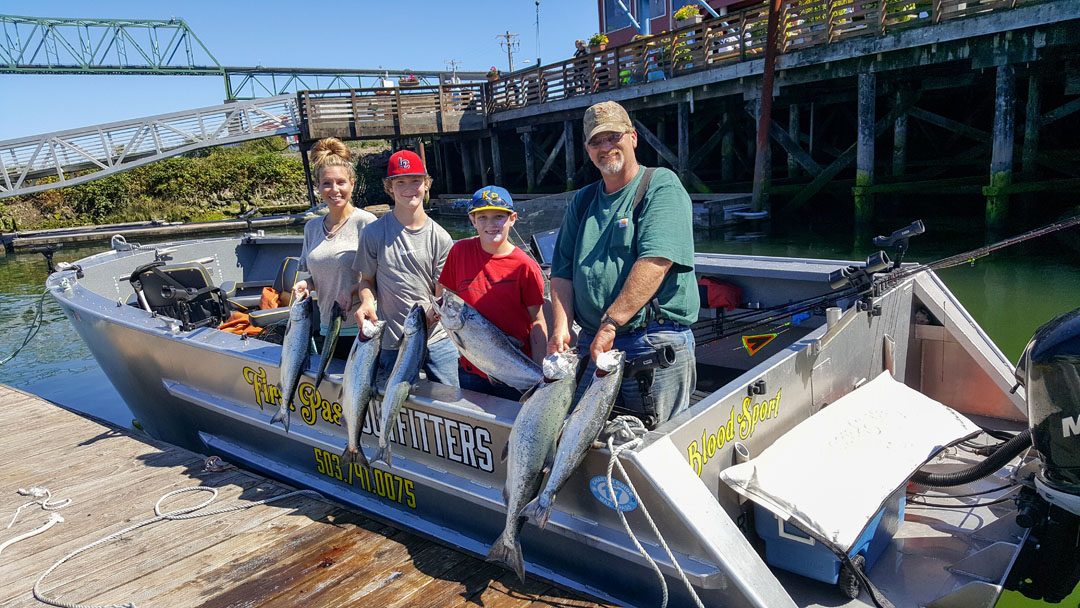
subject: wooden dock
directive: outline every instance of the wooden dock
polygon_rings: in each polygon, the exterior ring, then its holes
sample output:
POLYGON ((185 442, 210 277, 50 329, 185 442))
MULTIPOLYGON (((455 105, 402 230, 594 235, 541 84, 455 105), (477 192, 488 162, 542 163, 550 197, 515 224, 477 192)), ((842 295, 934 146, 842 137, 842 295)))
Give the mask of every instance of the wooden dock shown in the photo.
MULTIPOLYGON (((71 559, 51 574, 41 588, 48 597, 83 604, 136 603, 139 607, 228 606, 363 606, 410 607, 476 606, 486 608, 598 606, 592 601, 534 579, 521 584, 511 572, 322 499, 298 496, 244 510, 183 521, 162 521, 147 525, 71 559)), ((54 500, 71 498, 70 506, 57 511, 65 520, 40 534, 6 547, 0 557, 0 605, 10 608, 43 606, 31 594, 35 582, 51 565, 77 549, 154 516, 154 502, 170 491, 195 486, 215 487, 220 495, 205 511, 247 504, 294 491, 286 485, 237 469, 206 471, 205 457, 87 417, 0 384, 0 520, 5 526, 18 507, 32 500, 17 493, 18 488, 48 487, 54 500)), ((11 529, 0 528, 0 543, 43 525, 49 514, 36 505, 24 509, 11 529)), ((184 493, 162 507, 166 511, 195 505, 209 497, 207 492, 184 493)))

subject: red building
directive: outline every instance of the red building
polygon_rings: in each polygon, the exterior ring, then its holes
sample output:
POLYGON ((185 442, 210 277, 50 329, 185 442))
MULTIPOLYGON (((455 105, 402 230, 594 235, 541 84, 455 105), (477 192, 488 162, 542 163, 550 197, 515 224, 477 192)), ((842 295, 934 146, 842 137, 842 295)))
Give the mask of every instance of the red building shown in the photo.
MULTIPOLYGON (((652 34, 658 34, 663 31, 670 31, 676 27, 672 14, 687 4, 697 4, 696 0, 623 0, 623 4, 630 8, 636 20, 644 14, 647 6, 652 34)), ((609 44, 615 45, 629 42, 638 32, 633 26, 630 20, 620 7, 618 0, 598 0, 599 31, 609 36, 609 44)), ((760 0, 709 0, 708 4, 721 15, 729 11, 760 3, 760 0)), ((705 11, 705 19, 711 18, 705 11)))

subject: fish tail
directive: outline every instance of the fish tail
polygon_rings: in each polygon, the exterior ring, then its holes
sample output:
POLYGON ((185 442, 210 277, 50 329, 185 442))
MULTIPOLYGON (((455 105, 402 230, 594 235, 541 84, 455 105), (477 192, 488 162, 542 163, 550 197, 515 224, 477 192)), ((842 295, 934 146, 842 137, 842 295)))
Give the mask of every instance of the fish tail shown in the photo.
POLYGON ((524 566, 522 552, 520 543, 516 539, 511 540, 505 530, 502 535, 494 543, 486 557, 486 561, 503 564, 506 567, 514 571, 523 583, 525 579, 524 566))
POLYGON ((543 530, 549 520, 552 505, 550 500, 545 500, 545 495, 541 495, 526 505, 521 514, 535 523, 540 530, 543 530))
POLYGON ((289 419, 288 410, 284 410, 279 409, 270 420, 271 425, 277 422, 281 422, 287 434, 289 430, 289 419))
POLYGON ((376 450, 372 461, 383 461, 388 467, 392 467, 392 456, 391 445, 388 443, 384 445, 380 444, 376 450))
POLYGON ((344 463, 349 465, 358 464, 365 468, 371 468, 361 446, 358 445, 355 452, 351 451, 347 447, 342 453, 341 458, 344 463))

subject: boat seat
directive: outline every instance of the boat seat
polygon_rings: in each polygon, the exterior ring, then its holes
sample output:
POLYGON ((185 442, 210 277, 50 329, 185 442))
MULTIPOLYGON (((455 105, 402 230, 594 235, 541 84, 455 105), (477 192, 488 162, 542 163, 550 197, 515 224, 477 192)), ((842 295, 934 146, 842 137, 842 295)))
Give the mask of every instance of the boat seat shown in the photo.
POLYGON ((214 285, 205 266, 197 262, 170 264, 158 261, 138 267, 132 273, 129 280, 142 307, 150 312, 180 320, 185 331, 205 326, 216 326, 228 317, 228 305, 222 290, 214 285))
POLYGON ((273 281, 262 286, 272 287, 280 296, 280 302, 284 306, 263 310, 258 310, 258 299, 256 299, 252 308, 248 310, 252 326, 265 327, 288 318, 289 309, 288 305, 291 301, 291 294, 293 287, 301 277, 299 258, 290 256, 285 258, 273 281))

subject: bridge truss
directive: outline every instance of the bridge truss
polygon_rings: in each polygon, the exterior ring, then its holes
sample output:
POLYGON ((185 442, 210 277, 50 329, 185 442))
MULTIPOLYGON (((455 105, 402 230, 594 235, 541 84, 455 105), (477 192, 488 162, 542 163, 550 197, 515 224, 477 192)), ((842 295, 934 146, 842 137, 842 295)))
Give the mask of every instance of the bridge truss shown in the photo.
POLYGON ((4 141, 0 141, 0 199, 83 183, 165 158, 202 148, 240 142, 269 136, 299 134, 300 119, 295 95, 281 95, 261 99, 238 102, 4 141))
POLYGON ((223 73, 223 68, 183 19, 157 20, 47 18, 0 15, 0 73, 47 74, 166 74, 215 75, 223 73))

